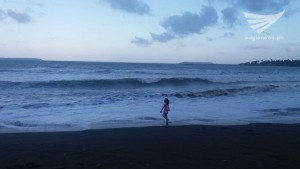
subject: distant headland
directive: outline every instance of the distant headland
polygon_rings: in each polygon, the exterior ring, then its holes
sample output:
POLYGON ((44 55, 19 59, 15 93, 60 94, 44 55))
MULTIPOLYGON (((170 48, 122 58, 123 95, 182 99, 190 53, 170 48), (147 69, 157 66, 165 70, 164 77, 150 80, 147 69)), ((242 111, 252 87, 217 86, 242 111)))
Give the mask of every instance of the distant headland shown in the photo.
POLYGON ((292 60, 288 59, 286 60, 264 60, 258 61, 260 60, 253 61, 251 62, 241 63, 238 65, 242 65, 257 66, 279 66, 296 67, 300 67, 300 60, 292 60))
POLYGON ((42 59, 36 58, 8 58, 0 57, 0 61, 44 61, 42 59))
POLYGON ((192 65, 199 65, 197 64, 202 65, 209 65, 207 64, 211 65, 209 64, 215 64, 211 62, 182 62, 178 64, 192 65))

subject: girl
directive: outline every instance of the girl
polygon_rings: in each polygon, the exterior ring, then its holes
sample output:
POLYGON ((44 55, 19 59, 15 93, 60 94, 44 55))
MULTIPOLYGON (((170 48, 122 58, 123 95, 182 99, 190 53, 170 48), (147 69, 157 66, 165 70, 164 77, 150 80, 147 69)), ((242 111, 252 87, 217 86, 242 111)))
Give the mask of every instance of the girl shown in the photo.
POLYGON ((163 115, 162 115, 166 120, 166 126, 168 126, 169 121, 167 116, 169 111, 170 111, 169 105, 169 101, 166 97, 164 100, 164 105, 161 110, 160 112, 161 114, 163 110, 163 115))

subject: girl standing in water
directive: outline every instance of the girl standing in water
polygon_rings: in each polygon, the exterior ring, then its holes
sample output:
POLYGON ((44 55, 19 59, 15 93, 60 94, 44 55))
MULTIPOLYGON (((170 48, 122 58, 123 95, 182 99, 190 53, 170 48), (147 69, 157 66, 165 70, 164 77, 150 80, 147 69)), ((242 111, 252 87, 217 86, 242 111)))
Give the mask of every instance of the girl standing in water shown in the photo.
POLYGON ((168 121, 168 116, 167 116, 169 111, 170 111, 169 105, 169 101, 166 97, 164 100, 164 104, 160 112, 161 114, 163 110, 163 115, 162 115, 166 120, 166 126, 168 126, 169 120, 168 121))

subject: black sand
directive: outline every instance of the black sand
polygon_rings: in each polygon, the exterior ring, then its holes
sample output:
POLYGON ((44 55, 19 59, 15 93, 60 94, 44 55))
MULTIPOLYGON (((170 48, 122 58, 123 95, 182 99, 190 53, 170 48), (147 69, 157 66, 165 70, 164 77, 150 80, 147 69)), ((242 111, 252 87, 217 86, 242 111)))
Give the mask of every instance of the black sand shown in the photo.
POLYGON ((155 127, 135 128, 92 130, 76 132, 36 133, 6 134, 0 134, 0 169, 29 169, 33 168, 40 169, 219 169, 300 169, 300 124, 291 125, 269 124, 252 124, 243 126, 191 126, 169 127, 155 127))

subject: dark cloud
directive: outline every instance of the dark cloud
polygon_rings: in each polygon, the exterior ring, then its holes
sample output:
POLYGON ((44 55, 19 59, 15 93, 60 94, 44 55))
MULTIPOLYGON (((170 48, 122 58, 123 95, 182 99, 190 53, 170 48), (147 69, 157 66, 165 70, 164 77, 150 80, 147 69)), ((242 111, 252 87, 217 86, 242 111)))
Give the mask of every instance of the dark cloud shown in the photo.
POLYGON ((140 0, 105 0, 105 2, 109 3, 112 9, 122 10, 131 13, 140 14, 138 15, 150 14, 150 7, 145 3, 140 0))
POLYGON ((290 0, 235 0, 235 6, 248 11, 248 12, 252 12, 266 14, 271 14, 282 11, 290 4, 290 0))
POLYGON ((235 36, 235 34, 231 32, 228 32, 223 34, 223 38, 229 38, 235 36))
POLYGON ((201 26, 199 26, 200 22, 200 18, 199 15, 188 12, 185 12, 183 15, 179 16, 172 16, 168 18, 163 21, 162 26, 167 30, 173 33, 181 36, 185 36, 190 33, 196 33, 200 31, 201 31, 201 26))
POLYGON ((209 6, 203 6, 200 14, 195 14, 188 12, 186 12, 179 16, 177 15, 167 18, 162 22, 162 26, 168 31, 177 35, 181 37, 184 37, 190 34, 197 33, 202 33, 203 30, 208 27, 216 24, 218 20, 218 16, 216 11, 213 7, 209 6))
MULTIPOLYGON (((173 39, 183 38, 191 34, 199 34, 203 33, 204 30, 211 26, 215 25, 218 21, 218 16, 216 11, 213 7, 209 6, 202 6, 202 9, 200 14, 190 13, 192 12, 186 12, 181 15, 177 15, 171 16, 163 20, 161 24, 162 27, 166 30, 164 33, 158 34, 154 33, 150 33, 152 40, 152 41, 159 42, 167 42, 173 39)), ((149 43, 149 41, 142 38, 140 38, 134 37, 136 38, 130 42, 133 43, 138 44, 149 43)))
POLYGON ((8 11, 7 9, 6 15, 11 18, 17 22, 25 24, 31 22, 32 20, 31 16, 26 13, 21 13, 14 11, 10 9, 8 11))
POLYGON ((224 24, 231 28, 234 27, 239 24, 238 17, 238 11, 234 8, 226 8, 222 10, 222 16, 224 24))
POLYGON ((137 37, 135 37, 132 41, 131 39, 131 43, 139 46, 147 46, 151 45, 151 42, 148 40, 143 38, 137 37))
POLYGON ((167 42, 171 40, 176 38, 175 36, 171 34, 166 32, 167 33, 157 34, 151 33, 151 36, 153 41, 162 42, 167 42))
POLYGON ((222 10, 222 16, 224 24, 229 27, 233 28, 241 23, 241 19, 238 17, 241 16, 242 12, 248 12, 260 14, 273 14, 286 10, 286 12, 285 16, 288 17, 298 12, 298 9, 288 9, 288 6, 291 5, 291 0, 233 0, 228 3, 228 7, 222 10))
POLYGON ((166 32, 161 34, 157 34, 151 33, 152 40, 154 41, 163 42, 167 42, 173 39, 178 38, 183 38, 191 34, 201 34, 207 28, 216 24, 218 20, 218 16, 216 11, 213 7, 209 6, 202 6, 202 10, 200 14, 195 14, 190 12, 186 12, 181 15, 177 15, 171 16, 165 19, 164 20, 161 24, 162 27, 165 28, 166 32))
POLYGON ((292 16, 300 11, 297 7, 296 9, 287 10, 284 14, 284 17, 288 18, 292 16))
MULTIPOLYGON (((218 20, 218 15, 215 9, 211 5, 215 3, 221 3, 226 6, 221 12, 224 25, 229 28, 233 28, 237 26, 243 25, 245 23, 245 19, 242 14, 245 12, 247 12, 267 15, 268 14, 274 14, 286 10, 285 17, 289 17, 299 12, 298 8, 291 9, 292 4, 292 0, 228 0, 226 1, 208 0, 208 6, 203 6, 200 13, 185 12, 180 15, 174 15, 166 18, 161 22, 161 26, 166 30, 160 34, 151 33, 152 41, 163 42, 167 42, 174 39, 178 39, 183 38, 192 34, 201 34, 207 29, 217 24, 218 20)), ((228 32, 223 34, 223 38, 227 38, 235 36, 235 33, 228 32)), ((245 49, 251 50, 258 49, 257 47, 245 47, 245 49)))

